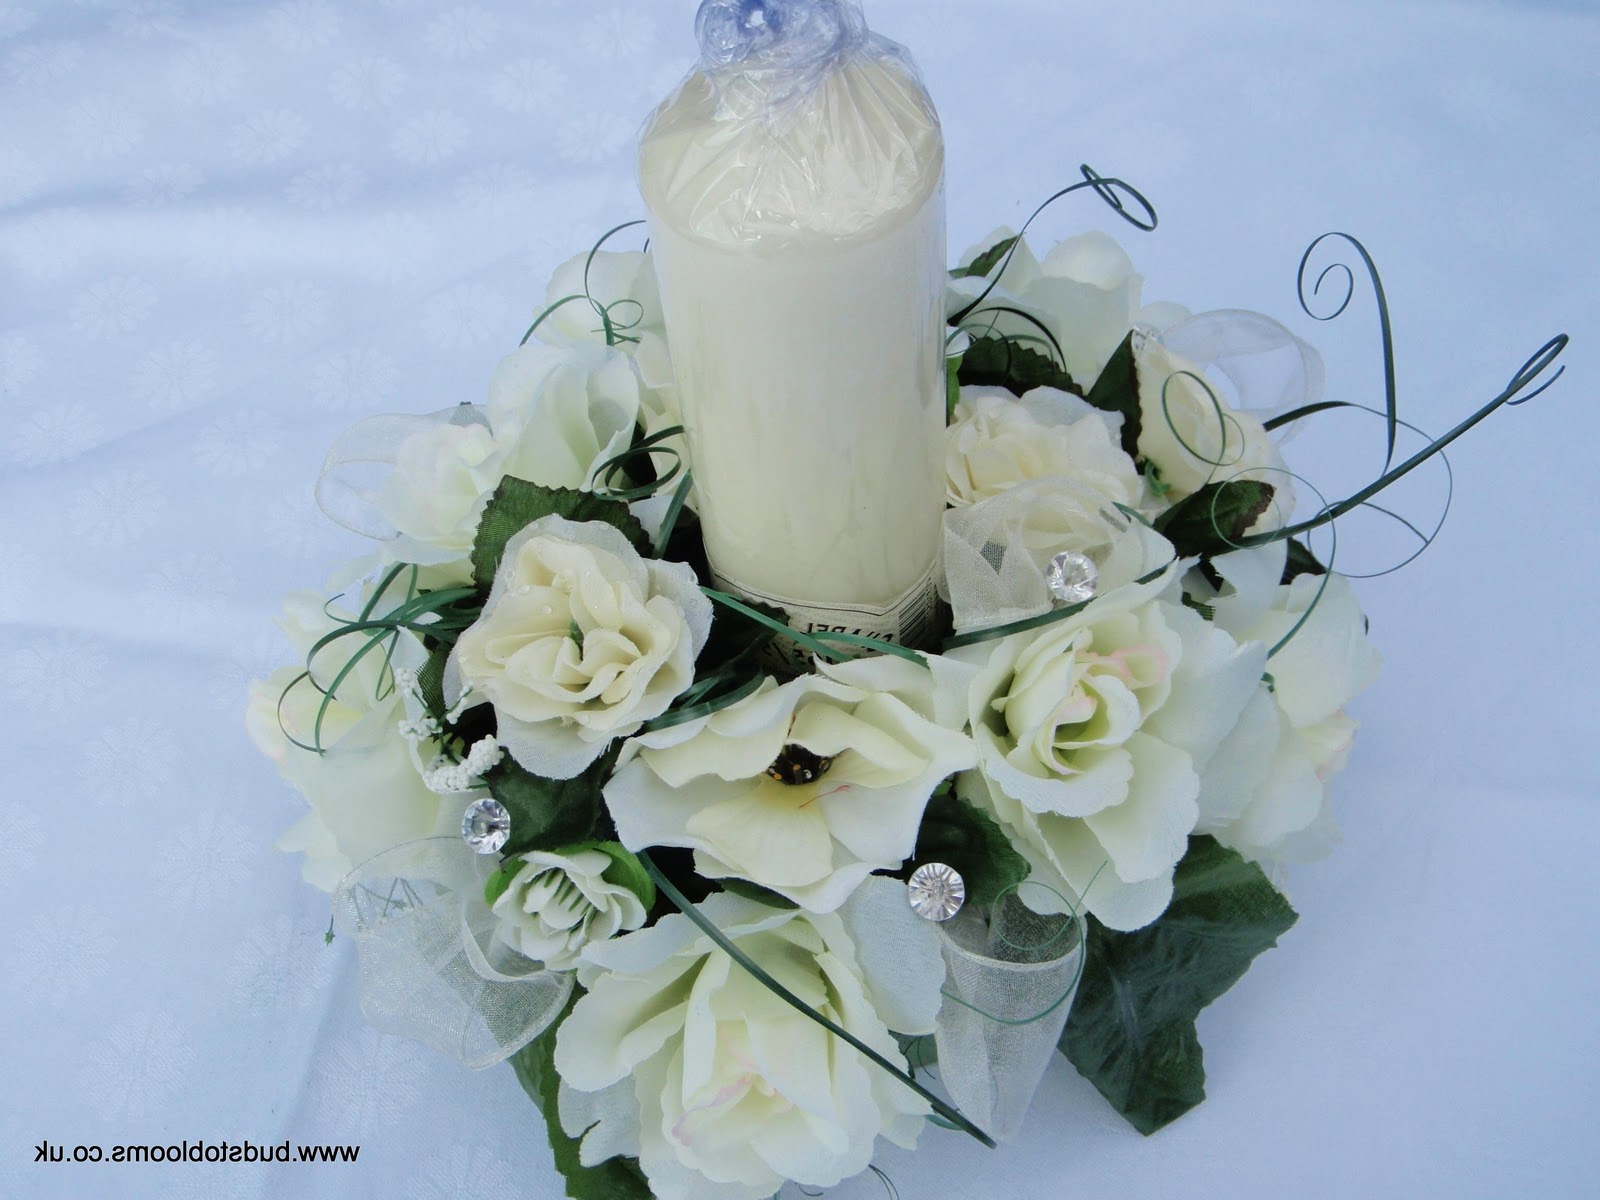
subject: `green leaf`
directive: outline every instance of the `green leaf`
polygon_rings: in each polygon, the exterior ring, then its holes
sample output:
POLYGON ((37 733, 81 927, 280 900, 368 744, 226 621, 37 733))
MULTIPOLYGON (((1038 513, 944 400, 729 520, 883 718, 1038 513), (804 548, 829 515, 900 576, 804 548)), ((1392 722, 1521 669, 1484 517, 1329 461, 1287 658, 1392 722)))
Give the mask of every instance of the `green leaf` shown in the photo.
POLYGON ((471 557, 475 582, 481 589, 491 587, 508 542, 531 522, 545 516, 557 515, 574 522, 601 521, 618 528, 641 553, 648 557, 653 550, 646 532, 624 503, 587 492, 561 488, 548 488, 507 476, 497 488, 480 520, 471 557))
POLYGON ((946 359, 946 416, 947 424, 952 421, 960 398, 960 367, 965 355, 946 359))
POLYGON ((1071 377, 1048 357, 1014 340, 996 336, 987 336, 974 340, 962 357, 958 371, 958 381, 961 386, 996 386, 1005 388, 1020 396, 1040 386, 1054 387, 1082 396, 1082 390, 1071 377))
POLYGON ((1327 573, 1326 568, 1306 545, 1298 539, 1290 538, 1284 571, 1280 583, 1285 586, 1301 575, 1306 574, 1323 575, 1327 573))
POLYGON ((580 1140, 568 1137, 560 1126, 557 1099, 560 1079, 553 1062, 557 1032, 578 997, 576 993, 559 1020, 512 1057, 510 1061, 519 1081, 543 1117, 556 1168, 566 1180, 566 1195, 574 1200, 652 1200, 652 1192, 635 1159, 615 1157, 593 1167, 582 1167, 580 1160, 580 1140))
POLYGON ((491 794, 505 806, 511 818, 511 833, 502 853, 509 856, 536 849, 551 850, 592 839, 601 831, 605 813, 600 791, 614 764, 617 752, 615 746, 580 776, 569 780, 550 780, 530 773, 508 757, 485 776, 491 794))
POLYGON ((1230 480, 1207 485, 1155 518, 1154 528, 1172 542, 1179 557, 1210 556, 1229 552, 1237 548, 1251 526, 1270 507, 1275 491, 1272 485, 1252 480, 1230 480))
POLYGON ((1104 411, 1122 414, 1121 440, 1124 451, 1132 458, 1138 459, 1138 441, 1142 430, 1138 372, 1133 347, 1133 335, 1131 332, 1117 348, 1086 397, 1088 403, 1104 411))
POLYGON ((1145 929, 1129 933, 1112 932, 1091 920, 1087 964, 1060 1049, 1134 1127, 1151 1134, 1199 1104, 1205 1098, 1203 1056, 1193 1023, 1201 1010, 1235 984, 1254 960, 1294 924, 1297 915, 1257 866, 1208 837, 1191 837, 1188 853, 1176 870, 1173 900, 1164 915, 1145 929))
POLYGON ((603 878, 611 884, 628 889, 638 896, 647 912, 655 905, 657 894, 655 884, 635 855, 617 842, 593 842, 584 847, 598 850, 609 856, 612 861, 603 873, 603 878))
POLYGON ((913 859, 914 865, 942 861, 962 875, 969 901, 984 906, 992 905, 1003 891, 1020 883, 1029 873, 1028 863, 1013 848, 1005 832, 987 813, 955 795, 951 788, 943 788, 932 795, 924 814, 913 859))
POLYGON ((716 880, 724 890, 733 894, 777 909, 794 910, 799 906, 790 899, 762 886, 741 878, 729 877, 716 880))
POLYGON ((507 859, 484 883, 484 903, 492 908, 499 898, 507 891, 517 874, 522 870, 524 863, 518 858, 507 859))
POLYGON ((981 253, 968 266, 953 268, 950 273, 952 278, 987 277, 1011 250, 1014 245, 1020 240, 1020 236, 1013 236, 1005 239, 981 253))
POLYGON ((422 700, 429 714, 441 720, 449 708, 443 693, 443 680, 445 668, 451 649, 451 645, 440 643, 432 649, 427 660, 417 674, 417 681, 422 700))

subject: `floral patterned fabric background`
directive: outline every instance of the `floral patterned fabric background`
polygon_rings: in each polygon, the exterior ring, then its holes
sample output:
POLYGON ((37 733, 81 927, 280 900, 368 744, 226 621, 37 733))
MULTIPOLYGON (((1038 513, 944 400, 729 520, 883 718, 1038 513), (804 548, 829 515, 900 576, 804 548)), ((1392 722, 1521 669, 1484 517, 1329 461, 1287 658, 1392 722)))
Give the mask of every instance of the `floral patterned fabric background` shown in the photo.
MULTIPOLYGON (((245 683, 286 660, 272 625, 281 593, 317 583, 356 545, 315 511, 309 489, 330 439, 356 417, 475 400, 538 306, 550 268, 639 212, 630 149, 643 115, 689 65, 691 0, 485 0, 457 5, 416 0, 0 0, 0 689, 8 746, 0 787, 0 1194, 14 1197, 559 1197, 538 1119, 507 1068, 477 1074, 366 1029, 356 1008, 351 947, 322 943, 328 905, 270 845, 299 809, 243 733, 245 683), (356 1165, 34 1165, 35 1145, 245 1140, 360 1144, 356 1165)), ((1026 214, 1086 162, 1140 185, 1163 216, 1156 234, 1135 235, 1090 201, 1048 215, 1041 240, 1098 225, 1127 240, 1152 299, 1270 311, 1324 348, 1334 397, 1382 404, 1371 301, 1326 327, 1297 312, 1293 271, 1309 239, 1336 227, 1362 236, 1384 269, 1397 327, 1404 415, 1437 433, 1490 397, 1550 333, 1573 334, 1566 381, 1452 453, 1460 491, 1439 544, 1403 575, 1366 582, 1361 593, 1389 669, 1357 709, 1365 728, 1336 794, 1346 846, 1290 880, 1301 924, 1202 1020, 1212 1099, 1149 1142, 1129 1130, 1063 1060, 1054 1063, 1020 1142, 995 1154, 938 1129, 881 1162, 905 1196, 1579 1196, 1597 1178, 1593 936, 1600 783, 1594 752, 1596 417, 1600 13, 1590 4, 1385 0, 1103 4, 1056 0, 870 0, 868 18, 916 52, 948 127, 952 253, 1026 214)), ((1383 457, 1378 425, 1334 419, 1291 444, 1290 461, 1331 495, 1371 476, 1383 457)), ((1354 571, 1392 561, 1399 545, 1382 526, 1350 526, 1340 563, 1354 571)), ((1401 503, 1420 517, 1437 511, 1440 477, 1425 472, 1401 503)), ((841 1200, 883 1194, 870 1175, 836 1190, 841 1200)))

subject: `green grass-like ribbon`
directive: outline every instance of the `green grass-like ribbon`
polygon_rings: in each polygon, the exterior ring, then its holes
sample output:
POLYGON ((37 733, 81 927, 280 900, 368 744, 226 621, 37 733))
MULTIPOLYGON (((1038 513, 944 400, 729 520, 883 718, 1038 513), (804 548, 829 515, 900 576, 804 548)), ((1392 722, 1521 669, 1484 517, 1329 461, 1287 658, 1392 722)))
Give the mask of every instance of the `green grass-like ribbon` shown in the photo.
POLYGON ((636 856, 661 892, 726 954, 770 991, 803 1015, 822 1026, 904 1084, 929 1103, 935 1114, 991 1149, 997 1148, 997 1143, 952 1105, 938 1097, 903 1069, 807 1004, 760 967, 680 892, 656 865, 646 851, 639 851, 636 856))

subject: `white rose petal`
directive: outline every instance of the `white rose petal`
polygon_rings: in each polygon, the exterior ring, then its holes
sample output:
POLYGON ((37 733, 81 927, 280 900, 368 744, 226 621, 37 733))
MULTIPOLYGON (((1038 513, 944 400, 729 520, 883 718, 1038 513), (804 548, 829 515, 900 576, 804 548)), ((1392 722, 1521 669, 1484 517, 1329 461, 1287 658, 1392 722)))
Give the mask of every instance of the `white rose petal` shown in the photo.
POLYGON ((1292 482, 1277 446, 1257 415, 1230 407, 1223 392, 1209 383, 1198 365, 1180 358, 1152 338, 1144 340, 1137 357, 1141 418, 1138 452, 1156 471, 1166 499, 1173 504, 1215 481, 1252 480, 1270 484, 1275 490, 1272 505, 1251 528, 1258 530, 1283 526, 1294 509, 1292 482))
POLYGON ((529 343, 501 361, 491 379, 487 407, 491 425, 506 450, 505 473, 548 487, 590 489, 596 469, 628 448, 633 438, 640 406, 640 382, 633 363, 621 351, 591 344, 555 347, 529 343))
POLYGON ((636 359, 647 386, 659 387, 672 382, 666 348, 664 317, 652 258, 648 253, 600 251, 576 255, 556 269, 547 287, 546 304, 554 307, 535 331, 536 338, 550 345, 607 344, 607 321, 615 344, 636 359))
MULTIPOLYGON (((830 1187, 867 1168, 879 1135, 909 1149, 923 1125, 927 1106, 900 1083, 779 998, 712 944, 685 916, 669 916, 655 927, 588 948, 580 977, 588 990, 557 1034, 556 1066, 565 1084, 561 1094, 562 1123, 574 1133, 587 1129, 581 1160, 598 1162, 603 1152, 637 1154, 654 1194, 664 1200, 765 1200, 790 1180, 810 1187, 830 1187), (635 1105, 624 1102, 630 1084, 635 1105)), ((899 987, 888 989, 859 951, 849 929, 870 923, 872 916, 779 911, 720 893, 699 908, 747 954, 806 1002, 892 1061, 902 1060, 877 999, 892 990, 897 1016, 937 1013, 945 971, 935 939, 912 934, 903 940, 899 987)), ((872 906, 906 929, 904 888, 885 879, 872 906)))
POLYGON ((1338 837, 1326 800, 1326 784, 1344 765, 1357 725, 1342 709, 1377 676, 1381 658, 1366 637, 1365 618, 1346 579, 1304 573, 1285 586, 1277 583, 1283 555, 1269 548, 1222 555, 1213 563, 1225 586, 1218 596, 1205 587, 1200 598, 1215 608, 1218 627, 1271 648, 1289 638, 1266 663, 1274 685, 1257 689, 1238 724, 1218 745, 1200 800, 1202 829, 1247 857, 1269 864, 1300 861, 1327 851, 1338 837))
MULTIPOLYGON (((398 731, 405 714, 399 691, 384 677, 383 654, 367 654, 338 688, 322 716, 319 743, 317 721, 324 695, 304 679, 289 688, 305 669, 303 664, 285 668, 251 685, 247 724, 256 746, 276 762, 281 776, 303 795, 311 810, 277 842, 281 850, 303 853, 305 880, 329 892, 357 865, 407 842, 448 833, 460 818, 460 807, 429 790, 418 771, 415 753, 398 731), (323 753, 303 748, 321 744, 323 753)), ((342 624, 324 611, 325 597, 309 592, 289 596, 282 625, 298 652, 307 653, 316 641, 342 624)), ((336 640, 317 654, 313 667, 322 684, 330 682, 361 644, 359 637, 336 640)), ((418 667, 425 657, 415 636, 402 631, 396 638, 393 665, 418 667)), ((393 592, 374 609, 382 613, 405 598, 393 592)), ((361 592, 363 601, 371 596, 370 587, 361 592)))
POLYGON ((1172 874, 1201 815, 1197 800, 1216 743, 1231 732, 1261 679, 1266 653, 1260 643, 1241 644, 1174 601, 1177 565, 1147 584, 1131 583, 1104 593, 1080 612, 1040 629, 955 650, 934 663, 943 717, 961 705, 979 750, 979 769, 962 777, 960 791, 996 816, 1033 869, 1033 878, 1057 891, 1068 904, 1080 902, 1106 926, 1124 930, 1139 928, 1160 916, 1170 898, 1172 874))
POLYGON ((964 387, 946 441, 946 497, 951 505, 967 505, 994 496, 1022 482, 1055 475, 1068 477, 1111 504, 1141 505, 1145 488, 1134 463, 1120 446, 1121 417, 1094 408, 1072 394, 1052 388, 1035 389, 1020 400, 999 388, 964 387))
MULTIPOLYGON (((1110 236, 1093 231, 1067 240, 1054 247, 1040 262, 1024 241, 1019 243, 999 281, 965 324, 978 337, 991 328, 1012 338, 1039 339, 1040 331, 1032 321, 997 310, 1002 307, 1018 307, 1044 323, 1059 345, 1065 369, 1076 383, 1088 390, 1133 326, 1143 282, 1124 250, 1110 236)), ((952 281, 950 307, 958 312, 990 286, 987 279, 968 278, 952 281)), ((1002 228, 967 253, 962 265, 969 265, 979 252, 1012 235, 1002 228)))
POLYGON ((627 736, 661 713, 694 681, 694 661, 708 637, 712 611, 689 566, 643 559, 618 529, 600 522, 575 523, 550 515, 532 523, 510 540, 481 617, 459 638, 446 669, 446 699, 454 705, 468 688, 468 702, 494 705, 499 740, 524 769, 551 779, 572 779, 602 755, 612 739, 627 736))

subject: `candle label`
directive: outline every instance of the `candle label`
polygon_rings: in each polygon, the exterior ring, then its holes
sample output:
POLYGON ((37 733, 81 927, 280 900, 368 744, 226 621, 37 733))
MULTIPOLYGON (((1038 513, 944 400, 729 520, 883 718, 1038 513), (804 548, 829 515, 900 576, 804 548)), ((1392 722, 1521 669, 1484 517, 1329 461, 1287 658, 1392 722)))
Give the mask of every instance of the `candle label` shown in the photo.
MULTIPOLYGON (((936 564, 931 566, 924 577, 889 605, 825 604, 794 599, 763 592, 713 571, 716 587, 783 609, 788 614, 790 627, 802 633, 848 633, 912 647, 925 646, 934 636, 938 601, 935 579, 936 564)), ((770 665, 788 671, 805 671, 811 668, 811 653, 800 644, 780 638, 770 646, 766 656, 770 665)), ((839 651, 849 654, 870 652, 837 642, 839 651)))

